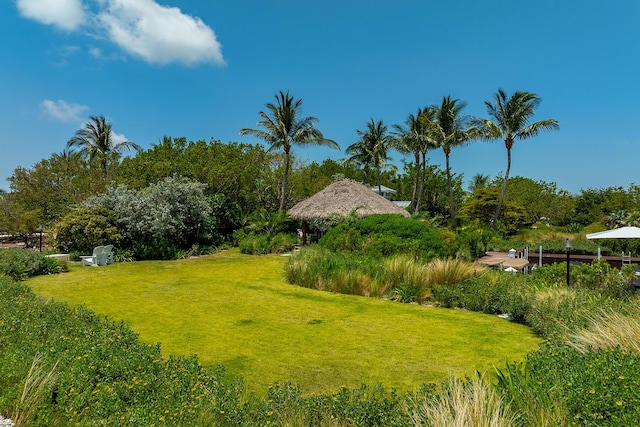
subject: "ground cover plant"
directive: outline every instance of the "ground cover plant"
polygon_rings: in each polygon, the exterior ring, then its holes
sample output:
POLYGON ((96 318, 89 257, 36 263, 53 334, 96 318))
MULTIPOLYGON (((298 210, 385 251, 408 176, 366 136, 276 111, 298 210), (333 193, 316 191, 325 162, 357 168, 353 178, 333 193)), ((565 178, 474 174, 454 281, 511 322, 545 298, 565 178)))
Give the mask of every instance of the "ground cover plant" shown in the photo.
POLYGON ((489 316, 479 316, 473 313, 397 304, 387 301, 324 293, 287 285, 282 280, 282 267, 288 257, 273 255, 259 257, 243 255, 234 250, 209 257, 176 261, 123 263, 98 269, 76 268, 62 277, 34 278, 28 282, 38 294, 75 304, 84 304, 90 309, 125 321, 148 343, 162 342, 163 355, 197 353, 201 363, 209 368, 223 363, 230 375, 243 375, 248 390, 262 392, 273 382, 290 381, 300 385, 304 393, 336 390, 342 386, 357 387, 363 382, 410 390, 425 382, 442 380, 451 372, 468 374, 500 364, 507 357, 520 358, 537 345, 537 340, 526 328, 489 316), (465 351, 460 352, 459 345, 464 345, 465 351))

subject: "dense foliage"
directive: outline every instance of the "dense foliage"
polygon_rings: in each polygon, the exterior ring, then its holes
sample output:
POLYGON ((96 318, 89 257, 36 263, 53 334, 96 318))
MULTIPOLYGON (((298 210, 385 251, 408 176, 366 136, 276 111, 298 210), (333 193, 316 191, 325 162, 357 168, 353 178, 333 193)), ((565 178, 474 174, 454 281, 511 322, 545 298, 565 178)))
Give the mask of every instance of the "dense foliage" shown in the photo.
POLYGON ((387 215, 378 214, 369 216, 351 224, 342 224, 330 230, 320 239, 319 244, 332 251, 344 251, 348 252, 361 251, 368 255, 387 256, 398 254, 411 254, 428 260, 432 258, 446 255, 446 250, 436 231, 420 221, 398 215, 387 215))
POLYGON ((130 189, 125 186, 109 187, 106 192, 91 198, 83 203, 83 208, 72 212, 57 224, 58 245, 66 251, 89 253, 95 245, 113 244, 120 250, 130 250, 136 259, 168 259, 175 258, 177 253, 197 244, 217 245, 222 242, 219 227, 220 222, 216 214, 222 203, 222 196, 207 196, 204 191, 206 186, 181 177, 169 177, 158 183, 141 190, 130 189))
POLYGON ((21 249, 0 249, 0 277, 4 275, 16 280, 23 280, 34 276, 46 274, 51 274, 60 272, 65 266, 61 265, 56 259, 45 257, 42 253, 23 250, 21 249))

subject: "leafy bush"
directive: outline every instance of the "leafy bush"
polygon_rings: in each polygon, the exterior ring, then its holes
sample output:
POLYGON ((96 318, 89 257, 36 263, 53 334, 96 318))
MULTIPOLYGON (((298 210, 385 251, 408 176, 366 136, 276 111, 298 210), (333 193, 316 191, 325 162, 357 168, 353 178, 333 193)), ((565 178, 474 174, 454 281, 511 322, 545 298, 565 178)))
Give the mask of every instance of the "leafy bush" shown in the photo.
POLYGON ((531 296, 531 291, 525 277, 497 271, 489 271, 481 274, 464 276, 452 281, 436 283, 432 284, 434 299, 446 307, 460 308, 492 314, 508 314, 513 321, 524 322, 530 306, 529 300, 531 296))
MULTIPOLYGON (((142 190, 129 189, 124 185, 108 188, 106 192, 87 200, 79 212, 102 213, 105 217, 100 228, 105 228, 104 233, 110 231, 111 235, 100 235, 87 242, 83 242, 83 233, 92 236, 86 229, 86 225, 71 215, 71 219, 81 224, 74 227, 66 227, 62 243, 69 241, 76 244, 69 248, 73 250, 78 248, 89 251, 97 245, 109 243, 125 249, 131 249, 136 259, 170 259, 182 256, 193 244, 204 243, 215 246, 223 241, 219 231, 220 225, 218 215, 225 198, 219 195, 207 196, 204 192, 206 185, 191 181, 182 177, 169 177, 142 190)), ((57 228, 65 226, 64 221, 57 228)))
POLYGON ((83 208, 73 211, 68 214, 59 222, 55 225, 56 239, 56 245, 65 252, 72 252, 86 255, 91 253, 94 247, 102 245, 111 244, 118 246, 123 238, 122 232, 119 228, 115 212, 104 207, 98 207, 96 208, 83 208))
MULTIPOLYGON (((635 265, 625 266, 620 270, 613 268, 603 259, 594 259, 591 264, 570 265, 569 273, 570 277, 570 284, 575 287, 580 287, 596 291, 600 295, 607 297, 621 298, 627 295, 629 286, 631 282, 635 277, 635 265)), ((566 264, 562 263, 540 266, 535 269, 533 275, 539 282, 549 284, 562 283, 566 283, 566 264)))
POLYGON ((61 267, 57 260, 52 258, 46 257, 41 252, 33 252, 22 249, 0 249, 0 275, 3 274, 15 280, 24 280, 32 276, 57 273, 61 271, 61 267))
POLYGON ((371 256, 388 256, 396 254, 402 254, 417 255, 426 259, 442 256, 447 252, 436 231, 420 221, 398 215, 391 215, 375 214, 349 224, 342 224, 330 230, 320 239, 319 244, 333 251, 362 251, 371 256))
POLYGON ((241 252, 242 253, 256 255, 260 254, 277 253, 290 252, 299 242, 298 238, 289 234, 281 233, 270 236, 266 234, 257 234, 251 233, 239 239, 238 246, 241 252))
POLYGON ((165 237, 148 240, 133 241, 131 245, 131 252, 134 258, 140 260, 164 260, 179 259, 182 252, 181 248, 173 241, 165 237))

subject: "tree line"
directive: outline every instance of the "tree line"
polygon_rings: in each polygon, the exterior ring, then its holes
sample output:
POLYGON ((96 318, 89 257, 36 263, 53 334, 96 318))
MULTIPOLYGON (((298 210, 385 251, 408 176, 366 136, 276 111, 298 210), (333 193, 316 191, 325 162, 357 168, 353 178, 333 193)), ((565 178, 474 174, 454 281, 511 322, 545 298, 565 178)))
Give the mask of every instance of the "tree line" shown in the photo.
POLYGON ((510 178, 511 149, 516 141, 533 137, 542 131, 558 129, 558 122, 552 118, 531 122, 541 99, 535 94, 519 91, 510 96, 500 89, 491 101, 485 101, 488 119, 464 115, 465 102, 446 96, 441 103, 424 107, 407 116, 405 123, 388 126, 381 120, 370 119, 364 128, 356 131, 359 140, 345 148, 347 157, 340 161, 300 162, 295 156, 293 147, 316 144, 339 148, 336 142, 325 137, 318 127, 318 118, 302 115, 302 99, 296 99, 287 92, 279 92, 260 114, 256 127, 239 129, 239 135, 254 135, 266 145, 216 141, 188 141, 184 138, 165 136, 147 150, 130 141, 114 142, 111 124, 102 116, 94 116, 68 140, 64 150, 38 162, 31 168, 18 167, 9 179, 10 191, 0 195, 0 231, 12 233, 31 233, 43 225, 50 228, 89 198, 104 193, 110 188, 124 185, 130 189, 142 190, 170 177, 179 176, 204 185, 204 194, 216 197, 219 231, 224 236, 245 225, 250 214, 257 210, 282 211, 320 190, 337 178, 348 178, 380 187, 383 183, 397 190, 396 200, 408 200, 411 213, 451 227, 479 224, 510 232, 544 219, 560 226, 573 223, 587 225, 613 215, 621 221, 633 222, 640 205, 637 187, 583 190, 581 195, 572 195, 550 183, 522 177, 510 178), (507 154, 506 174, 493 178, 477 174, 470 180, 468 192, 464 190, 463 176, 453 171, 449 163, 452 147, 483 139, 500 139, 504 141, 507 154), (440 148, 446 156, 444 168, 429 164, 428 152, 440 148), (388 161, 392 149, 404 154, 403 167, 400 171, 388 161), (125 157, 125 150, 133 150, 132 155, 125 157))

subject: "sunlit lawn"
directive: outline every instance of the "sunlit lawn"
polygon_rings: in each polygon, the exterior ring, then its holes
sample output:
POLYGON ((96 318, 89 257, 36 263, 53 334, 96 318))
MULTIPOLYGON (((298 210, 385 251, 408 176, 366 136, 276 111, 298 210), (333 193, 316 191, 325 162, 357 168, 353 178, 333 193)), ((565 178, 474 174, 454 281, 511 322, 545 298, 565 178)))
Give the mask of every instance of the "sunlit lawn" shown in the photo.
POLYGON ((206 257, 185 260, 120 263, 104 267, 82 267, 74 265, 69 273, 33 278, 27 282, 38 294, 74 304, 83 304, 94 311, 125 322, 147 343, 161 342, 164 355, 197 354, 201 363, 208 368, 222 363, 231 375, 242 375, 249 390, 261 393, 272 383, 290 381, 301 385, 305 392, 319 392, 380 382, 403 391, 416 389, 421 383, 444 380, 449 374, 462 375, 504 366, 505 360, 519 360, 538 345, 539 339, 526 327, 492 316, 469 312, 397 303, 375 299, 326 293, 289 285, 282 281, 282 267, 286 260, 283 256, 245 256, 233 250, 206 257))

